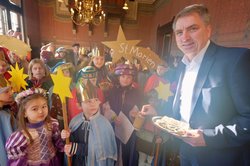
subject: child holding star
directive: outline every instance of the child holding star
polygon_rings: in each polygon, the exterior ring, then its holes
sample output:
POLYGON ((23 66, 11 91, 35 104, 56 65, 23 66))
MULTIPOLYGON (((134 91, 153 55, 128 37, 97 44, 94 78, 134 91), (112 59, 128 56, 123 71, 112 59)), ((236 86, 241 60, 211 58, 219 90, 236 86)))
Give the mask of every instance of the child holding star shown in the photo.
MULTIPOLYGON (((158 107, 170 107, 172 100, 173 100, 176 87, 176 83, 174 82, 174 78, 175 72, 173 69, 169 68, 166 62, 165 62, 161 64, 158 64, 155 73, 150 76, 147 81, 144 88, 144 92, 146 96, 151 96, 149 95, 154 94, 154 92, 150 92, 153 90, 157 92, 157 99, 159 103, 159 104, 155 105, 158 107), (163 89, 164 89, 164 91, 160 90, 163 89)), ((171 109, 156 109, 159 111, 158 114, 159 115, 166 115, 166 114, 170 116, 172 114, 171 109)))
POLYGON ((161 82, 165 84, 166 83, 168 83, 168 81, 164 76, 168 70, 168 67, 166 63, 164 64, 158 64, 156 69, 155 73, 150 76, 146 82, 146 83, 144 87, 144 92, 146 93, 150 91, 152 89, 153 89, 159 85, 159 82, 161 82))
POLYGON ((64 139, 70 137, 70 144, 65 145, 64 150, 67 156, 72 156, 72 165, 77 166, 114 166, 115 162, 117 159, 117 149, 116 145, 115 136, 111 125, 105 117, 101 115, 99 109, 100 101, 97 94, 97 88, 88 78, 86 84, 79 84, 80 94, 79 101, 81 104, 83 112, 72 119, 69 125, 70 131, 64 130, 62 131, 61 136, 64 139))
MULTIPOLYGON (((68 116, 68 121, 70 122, 72 118, 81 112, 82 112, 80 106, 77 101, 77 89, 75 84, 73 81, 74 71, 74 67, 72 63, 59 62, 54 68, 52 72, 56 74, 58 70, 61 70, 64 76, 67 77, 71 78, 70 86, 70 90, 72 95, 72 98, 67 98, 66 100, 66 104, 68 116)), ((52 108, 51 112, 56 111, 53 113, 57 113, 57 111, 55 110, 61 110, 62 106, 61 102, 58 96, 58 95, 52 93, 53 87, 52 87, 50 91, 51 103, 50 104, 54 105, 52 108), (56 109, 57 108, 55 106, 56 106, 60 107, 56 109)), ((62 112, 58 112, 61 117, 62 117, 62 112)))

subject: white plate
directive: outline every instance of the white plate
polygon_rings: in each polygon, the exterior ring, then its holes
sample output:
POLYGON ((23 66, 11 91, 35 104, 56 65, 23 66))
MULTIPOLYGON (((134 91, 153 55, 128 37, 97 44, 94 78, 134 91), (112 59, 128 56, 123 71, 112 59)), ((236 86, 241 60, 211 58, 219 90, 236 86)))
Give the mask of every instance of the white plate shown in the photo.
POLYGON ((174 119, 166 116, 156 116, 152 118, 153 124, 164 131, 165 131, 173 135, 183 137, 187 137, 186 132, 187 131, 190 129, 188 124, 174 119), (164 117, 164 121, 163 119, 164 117))

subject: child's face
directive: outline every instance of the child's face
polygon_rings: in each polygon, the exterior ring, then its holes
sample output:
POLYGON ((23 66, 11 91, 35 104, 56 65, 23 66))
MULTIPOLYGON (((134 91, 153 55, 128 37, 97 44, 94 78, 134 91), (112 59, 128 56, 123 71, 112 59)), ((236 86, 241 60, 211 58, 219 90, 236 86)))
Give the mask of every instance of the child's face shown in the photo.
POLYGON ((119 77, 119 81, 121 86, 123 87, 130 86, 128 85, 132 84, 133 80, 133 76, 131 75, 122 75, 120 76, 119 77))
POLYGON ((46 99, 42 98, 44 97, 38 97, 40 98, 33 99, 27 102, 25 106, 25 115, 24 115, 28 120, 29 123, 36 123, 44 121, 45 119, 48 115, 48 107, 46 99))
POLYGON ((73 48, 73 52, 77 54, 78 52, 79 54, 79 47, 78 46, 74 46, 73 48))
POLYGON ((71 77, 70 70, 69 69, 66 69, 62 70, 62 71, 65 77, 71 77))
POLYGON ((94 56, 93 62, 95 66, 95 67, 100 68, 104 65, 105 61, 104 57, 102 56, 96 56, 95 58, 94 56))
POLYGON ((92 116, 99 110, 99 106, 101 102, 100 101, 98 98, 92 98, 94 99, 90 99, 83 101, 82 101, 81 105, 84 113, 87 118, 91 117, 92 116))
POLYGON ((4 74, 7 70, 8 66, 9 65, 5 64, 7 63, 1 60, 0 61, 0 75, 4 74))
POLYGON ((7 105, 13 102, 14 101, 13 98, 13 93, 11 88, 8 88, 8 89, 1 93, 0 94, 0 101, 1 105, 7 105))
POLYGON ((44 76, 45 78, 45 70, 41 64, 37 63, 35 63, 32 68, 31 70, 33 71, 31 71, 33 76, 34 77, 38 80, 41 80, 44 76))
POLYGON ((95 86, 96 86, 97 78, 93 77, 95 78, 88 78, 90 79, 82 78, 82 84, 85 85, 86 85, 88 80, 90 80, 91 83, 95 86))
POLYGON ((59 54, 58 58, 64 58, 66 54, 65 52, 61 52, 57 53, 59 54))

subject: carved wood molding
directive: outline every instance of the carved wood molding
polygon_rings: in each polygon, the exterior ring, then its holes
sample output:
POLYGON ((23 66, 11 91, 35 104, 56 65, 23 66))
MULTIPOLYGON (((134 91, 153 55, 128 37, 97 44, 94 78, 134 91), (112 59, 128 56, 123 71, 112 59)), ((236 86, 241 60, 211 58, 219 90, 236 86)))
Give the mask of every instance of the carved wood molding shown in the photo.
POLYGON ((155 0, 155 2, 153 4, 139 3, 138 10, 140 12, 152 13, 156 11, 157 9, 161 7, 165 4, 169 2, 171 0, 155 0))

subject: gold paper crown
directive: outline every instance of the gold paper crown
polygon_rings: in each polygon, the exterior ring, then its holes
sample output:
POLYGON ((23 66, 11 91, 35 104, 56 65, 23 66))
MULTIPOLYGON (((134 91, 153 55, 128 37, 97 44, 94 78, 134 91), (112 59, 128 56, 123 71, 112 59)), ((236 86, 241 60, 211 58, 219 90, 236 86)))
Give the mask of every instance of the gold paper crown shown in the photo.
POLYGON ((63 63, 59 65, 54 68, 53 73, 54 73, 58 71, 58 69, 63 70, 67 69, 72 70, 73 68, 73 64, 71 63, 63 63))
POLYGON ((93 49, 92 47, 91 53, 91 57, 102 56, 104 56, 104 50, 102 48, 94 47, 93 49))
POLYGON ((87 80, 87 82, 85 86, 81 85, 79 85, 80 87, 80 89, 82 101, 88 100, 89 99, 98 98, 97 95, 97 87, 92 84, 90 80, 87 80))

